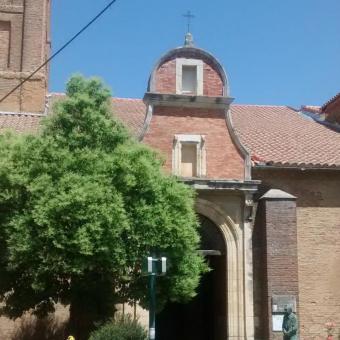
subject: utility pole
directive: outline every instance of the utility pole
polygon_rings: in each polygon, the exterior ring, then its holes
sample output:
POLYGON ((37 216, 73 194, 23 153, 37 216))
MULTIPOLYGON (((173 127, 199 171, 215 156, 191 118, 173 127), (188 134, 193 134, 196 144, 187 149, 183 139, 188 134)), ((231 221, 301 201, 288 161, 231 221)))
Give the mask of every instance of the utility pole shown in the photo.
POLYGON ((156 328, 155 324, 156 310, 156 276, 165 275, 166 273, 166 261, 167 261, 166 257, 157 258, 152 256, 147 258, 147 273, 149 277, 149 335, 149 340, 155 340, 156 336, 156 328))

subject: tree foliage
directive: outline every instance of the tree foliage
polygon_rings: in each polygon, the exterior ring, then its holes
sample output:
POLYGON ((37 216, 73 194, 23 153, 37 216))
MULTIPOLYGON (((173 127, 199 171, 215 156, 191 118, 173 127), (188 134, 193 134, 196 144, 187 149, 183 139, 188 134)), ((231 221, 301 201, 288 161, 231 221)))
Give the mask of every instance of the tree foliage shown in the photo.
POLYGON ((86 80, 79 76, 71 78, 67 86, 67 99, 57 102, 51 115, 46 119, 39 134, 21 136, 6 134, 0 136, 0 296, 6 303, 1 312, 13 317, 19 316, 25 311, 32 309, 40 316, 52 311, 54 302, 60 301, 65 304, 71 304, 71 315, 84 314, 82 322, 99 320, 114 313, 113 304, 120 301, 136 301, 146 305, 146 278, 141 275, 141 262, 152 250, 169 258, 171 266, 167 275, 159 280, 157 293, 160 305, 167 300, 184 301, 194 296, 201 273, 206 270, 206 265, 196 251, 198 247, 197 219, 193 209, 194 195, 192 190, 172 177, 164 174, 162 170, 162 161, 158 154, 132 138, 120 122, 113 119, 110 107, 110 92, 96 79, 86 80))

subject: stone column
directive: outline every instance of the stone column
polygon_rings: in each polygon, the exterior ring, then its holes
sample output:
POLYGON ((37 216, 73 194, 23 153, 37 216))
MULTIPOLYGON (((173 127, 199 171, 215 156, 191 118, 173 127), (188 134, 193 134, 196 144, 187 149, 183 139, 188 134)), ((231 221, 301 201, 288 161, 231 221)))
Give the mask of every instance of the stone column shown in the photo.
POLYGON ((249 340, 254 340, 254 313, 253 290, 253 255, 252 246, 253 224, 253 215, 256 209, 255 208, 252 194, 248 194, 245 196, 244 219, 243 235, 244 267, 244 294, 245 332, 244 339, 249 340))

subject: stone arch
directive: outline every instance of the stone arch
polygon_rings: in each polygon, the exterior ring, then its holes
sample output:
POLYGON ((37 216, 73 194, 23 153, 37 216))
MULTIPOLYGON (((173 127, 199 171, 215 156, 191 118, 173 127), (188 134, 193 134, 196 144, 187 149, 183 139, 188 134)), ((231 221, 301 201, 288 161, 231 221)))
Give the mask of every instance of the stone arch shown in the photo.
POLYGON ((225 326, 228 328, 228 339, 244 339, 245 331, 244 302, 244 279, 243 252, 242 231, 240 228, 221 207, 216 204, 198 197, 195 206, 196 213, 206 216, 220 228, 224 238, 226 249, 226 262, 227 302, 226 300, 228 325, 225 326))

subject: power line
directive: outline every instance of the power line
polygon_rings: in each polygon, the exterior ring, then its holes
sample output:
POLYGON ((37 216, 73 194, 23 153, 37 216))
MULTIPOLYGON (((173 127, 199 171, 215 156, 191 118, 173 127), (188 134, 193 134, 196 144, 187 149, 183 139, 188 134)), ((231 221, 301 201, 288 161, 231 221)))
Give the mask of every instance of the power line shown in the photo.
POLYGON ((0 99, 0 103, 4 101, 7 98, 19 88, 26 82, 30 79, 60 53, 69 45, 88 28, 107 11, 117 0, 113 0, 102 10, 87 24, 77 33, 60 48, 41 65, 27 77, 22 81, 3 97, 0 99))

